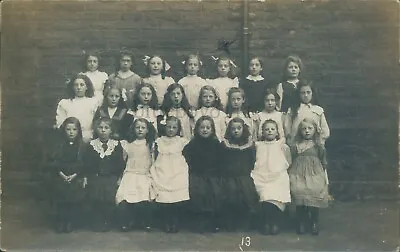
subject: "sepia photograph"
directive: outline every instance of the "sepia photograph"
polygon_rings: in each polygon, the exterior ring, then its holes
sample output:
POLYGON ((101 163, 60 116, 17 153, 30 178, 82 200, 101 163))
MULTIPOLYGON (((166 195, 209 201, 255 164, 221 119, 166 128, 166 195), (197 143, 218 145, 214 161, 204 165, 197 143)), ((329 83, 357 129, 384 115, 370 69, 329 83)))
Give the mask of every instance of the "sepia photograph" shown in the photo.
POLYGON ((392 0, 37 0, 2 0, 0 4, 0 125, 0 194, 0 251, 400 251, 400 1, 392 0))

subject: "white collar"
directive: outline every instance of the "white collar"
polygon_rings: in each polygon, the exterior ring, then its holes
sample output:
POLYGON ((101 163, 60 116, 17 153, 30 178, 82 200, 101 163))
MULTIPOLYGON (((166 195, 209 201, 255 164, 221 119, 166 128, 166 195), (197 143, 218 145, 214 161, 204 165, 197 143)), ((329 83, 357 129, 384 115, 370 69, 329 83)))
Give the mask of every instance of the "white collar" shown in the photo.
POLYGON ((248 75, 246 78, 246 79, 254 81, 260 81, 265 79, 260 75, 256 76, 248 75))
POLYGON ((110 118, 112 118, 117 110, 118 108, 119 107, 112 108, 108 107, 108 111, 110 118))

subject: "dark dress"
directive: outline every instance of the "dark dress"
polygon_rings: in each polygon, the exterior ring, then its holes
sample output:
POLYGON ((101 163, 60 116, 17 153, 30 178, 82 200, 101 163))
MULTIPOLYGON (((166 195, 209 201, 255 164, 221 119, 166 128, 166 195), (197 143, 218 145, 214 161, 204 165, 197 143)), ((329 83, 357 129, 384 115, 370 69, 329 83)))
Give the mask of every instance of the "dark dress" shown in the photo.
MULTIPOLYGON (((112 138, 116 139, 117 140, 127 139, 128 131, 129 133, 129 128, 133 122, 135 120, 134 119, 133 115, 127 113, 129 109, 125 108, 118 107, 115 113, 112 118, 111 117, 114 127, 114 132, 112 136, 112 138)), ((107 106, 100 106, 95 113, 93 120, 96 120, 100 118, 110 118, 110 117, 107 106)), ((93 137, 96 138, 96 136, 93 137)))
POLYGON ((84 158, 85 172, 85 176, 87 176, 87 183, 88 199, 92 201, 115 203, 115 198, 118 187, 117 181, 121 177, 126 165, 123 155, 123 151, 121 145, 118 141, 110 139, 107 143, 108 147, 105 152, 102 146, 102 142, 98 139, 91 140, 84 158))
POLYGON ((223 143, 223 156, 222 154, 223 163, 220 170, 221 174, 221 183, 223 194, 221 201, 225 208, 227 207, 232 209, 241 210, 254 210, 258 201, 258 197, 253 180, 250 175, 255 165, 255 145, 250 141, 246 144, 241 146, 230 144, 226 139, 223 143))
POLYGON ((250 113, 251 112, 258 112, 263 111, 264 107, 264 97, 267 89, 272 88, 276 88, 276 85, 271 85, 266 79, 257 81, 251 80, 245 78, 240 80, 239 86, 244 90, 247 100, 246 100, 248 104, 250 113))
POLYGON ((60 143, 57 143, 53 149, 49 159, 48 167, 50 172, 51 192, 49 192, 54 203, 76 203, 84 199, 83 181, 82 178, 83 165, 82 158, 85 147, 85 144, 80 140, 72 142, 64 140, 60 143), (77 176, 70 183, 66 182, 59 174, 59 172, 63 172, 67 176, 77 173, 77 176))
POLYGON ((293 84, 286 81, 282 82, 283 95, 282 99, 281 112, 282 112, 286 113, 288 110, 292 105, 295 99, 296 93, 296 88, 293 84))
POLYGON ((207 139, 196 137, 187 144, 183 150, 183 154, 189 167, 189 185, 190 203, 194 211, 204 211, 215 212, 220 208, 218 199, 222 193, 220 185, 220 174, 219 170, 222 151, 222 145, 217 138, 207 138, 207 139))

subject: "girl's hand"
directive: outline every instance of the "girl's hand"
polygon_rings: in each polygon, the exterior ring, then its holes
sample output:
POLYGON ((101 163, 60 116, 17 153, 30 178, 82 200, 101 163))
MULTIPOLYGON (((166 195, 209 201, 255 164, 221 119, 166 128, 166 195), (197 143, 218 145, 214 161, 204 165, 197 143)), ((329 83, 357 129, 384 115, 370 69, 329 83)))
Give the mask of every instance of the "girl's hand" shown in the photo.
POLYGON ((87 184, 87 177, 84 177, 83 180, 83 188, 86 188, 87 184))
POLYGON ((60 177, 66 182, 67 182, 68 178, 63 172, 59 172, 60 177))
POLYGON ((68 181, 66 181, 70 183, 77 175, 76 173, 75 173, 74 174, 67 177, 68 181))

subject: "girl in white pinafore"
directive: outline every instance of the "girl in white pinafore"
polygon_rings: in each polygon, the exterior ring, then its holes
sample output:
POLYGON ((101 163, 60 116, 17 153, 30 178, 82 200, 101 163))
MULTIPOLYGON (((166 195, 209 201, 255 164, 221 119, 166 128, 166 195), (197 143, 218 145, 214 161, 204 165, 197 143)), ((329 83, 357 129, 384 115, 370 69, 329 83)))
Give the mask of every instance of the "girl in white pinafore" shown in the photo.
POLYGON ((278 132, 278 123, 272 120, 266 120, 262 126, 262 141, 256 142, 256 160, 255 167, 251 174, 257 191, 260 197, 262 216, 262 225, 260 230, 262 234, 266 235, 279 233, 279 223, 281 218, 282 212, 285 208, 285 203, 291 202, 290 189, 290 183, 287 171, 291 163, 290 148, 279 140, 280 138, 278 132))

